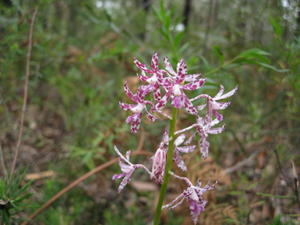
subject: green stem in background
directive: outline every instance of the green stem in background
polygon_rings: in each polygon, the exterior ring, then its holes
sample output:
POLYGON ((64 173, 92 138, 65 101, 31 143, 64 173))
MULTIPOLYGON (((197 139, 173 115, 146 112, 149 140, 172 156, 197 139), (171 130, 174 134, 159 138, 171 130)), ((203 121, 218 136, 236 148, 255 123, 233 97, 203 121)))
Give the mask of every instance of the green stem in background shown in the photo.
POLYGON ((177 109, 173 107, 172 114, 172 119, 170 120, 169 135, 169 142, 167 156, 167 160, 165 168, 164 177, 160 192, 159 200, 157 206, 153 225, 159 225, 163 202, 165 197, 170 176, 170 172, 172 168, 173 162, 174 143, 175 137, 175 130, 177 115, 177 109))
POLYGON ((211 70, 206 73, 206 76, 217 72, 227 66, 231 64, 239 58, 239 56, 238 56, 236 57, 235 57, 232 59, 224 63, 216 68, 211 70))

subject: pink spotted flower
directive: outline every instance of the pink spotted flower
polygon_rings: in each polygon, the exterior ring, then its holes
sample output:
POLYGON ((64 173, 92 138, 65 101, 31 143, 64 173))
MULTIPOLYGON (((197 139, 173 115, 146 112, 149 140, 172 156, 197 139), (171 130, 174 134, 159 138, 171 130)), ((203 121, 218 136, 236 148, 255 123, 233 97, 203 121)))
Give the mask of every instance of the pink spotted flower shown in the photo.
MULTIPOLYGON (((162 183, 164 175, 167 154, 169 142, 168 131, 165 131, 161 142, 153 157, 152 158, 153 162, 152 166, 151 177, 156 183, 162 183)), ((173 159, 176 164, 181 170, 185 171, 188 169, 187 168, 181 156, 182 153, 190 153, 194 151, 196 147, 195 145, 188 145, 188 139, 186 142, 186 137, 183 133, 175 139, 174 144, 175 145, 173 159)))
POLYGON ((202 87, 205 83, 205 79, 198 79, 198 75, 187 75, 187 68, 186 63, 182 60, 178 61, 176 73, 174 70, 167 57, 164 60, 166 70, 169 76, 165 77, 163 81, 162 85, 166 92, 166 94, 156 105, 156 109, 161 110, 166 104, 169 99, 171 100, 171 105, 179 109, 183 108, 189 113, 195 115, 198 113, 197 109, 195 108, 190 100, 185 93, 184 90, 193 91, 191 90, 196 90, 202 87))
POLYGON ((122 109, 126 111, 128 110, 132 112, 133 114, 127 117, 126 122, 131 125, 131 132, 135 134, 138 130, 140 126, 143 111, 145 111, 149 120, 154 121, 156 119, 153 114, 150 113, 147 109, 146 105, 149 104, 152 108, 153 104, 151 101, 145 100, 145 96, 146 96, 148 92, 147 87, 143 86, 140 86, 137 91, 137 93, 133 94, 129 89, 127 82, 124 84, 124 88, 126 95, 136 104, 129 104, 121 102, 119 104, 122 109))
POLYGON ((223 125, 220 127, 213 127, 216 125, 221 122, 217 119, 213 119, 215 120, 211 121, 207 118, 209 117, 201 118, 203 117, 198 117, 196 123, 195 123, 188 127, 178 131, 174 134, 179 134, 195 128, 196 132, 195 131, 191 137, 192 138, 197 133, 201 138, 199 141, 200 148, 201 154, 203 158, 207 158, 208 156, 209 145, 210 145, 207 139, 209 134, 217 134, 221 133, 224 129, 224 125, 223 125))
POLYGON ((196 107, 200 110, 204 109, 206 105, 207 105, 208 111, 208 119, 209 117, 211 120, 214 115, 219 121, 223 120, 223 116, 217 111, 222 110, 223 110, 227 108, 230 104, 230 102, 219 102, 217 101, 222 100, 230 97, 234 95, 236 92, 238 88, 239 87, 236 87, 232 90, 225 94, 223 94, 224 92, 224 88, 221 84, 219 92, 217 93, 215 97, 212 97, 206 94, 201 94, 190 100, 193 101, 194 101, 201 98, 206 98, 207 100, 207 104, 196 107))
POLYGON ((201 187, 201 183, 199 182, 194 186, 189 179, 185 177, 181 177, 172 173, 171 174, 178 179, 184 180, 187 183, 188 187, 178 196, 171 202, 170 203, 163 206, 163 208, 166 208, 173 209, 179 205, 183 203, 184 200, 187 200, 189 207, 193 223, 196 224, 199 216, 205 209, 207 202, 203 197, 204 193, 207 191, 214 189, 214 185, 210 185, 208 184, 203 187, 201 187))
POLYGON ((117 154, 118 154, 119 158, 119 165, 121 169, 122 173, 114 175, 112 178, 112 180, 120 179, 123 178, 118 188, 118 192, 121 192, 125 186, 129 183, 134 172, 137 168, 141 168, 145 169, 149 174, 150 172, 144 165, 140 164, 132 164, 129 160, 130 155, 130 151, 127 151, 125 157, 122 155, 116 146, 114 146, 114 149, 117 154))
POLYGON ((156 151, 154 155, 151 159, 152 159, 152 166, 151 175, 151 179, 155 181, 156 183, 161 184, 163 180, 166 162, 166 159, 168 147, 168 133, 166 130, 163 135, 163 137, 158 149, 156 151))
POLYGON ((174 156, 173 158, 176 164, 181 170, 186 171, 187 171, 187 168, 181 156, 182 153, 190 153, 194 151, 196 147, 196 145, 189 145, 189 139, 186 140, 186 135, 182 134, 176 138, 174 142, 175 147, 174 156))
POLYGON ((154 99, 157 101, 161 99, 161 95, 160 88, 165 72, 164 70, 159 69, 158 64, 158 54, 154 53, 152 57, 151 63, 151 67, 150 70, 147 66, 136 59, 134 61, 135 65, 141 70, 141 74, 138 75, 139 79, 142 81, 147 83, 147 90, 148 92, 152 92, 153 94, 154 99), (150 76, 146 75, 149 74, 150 76))

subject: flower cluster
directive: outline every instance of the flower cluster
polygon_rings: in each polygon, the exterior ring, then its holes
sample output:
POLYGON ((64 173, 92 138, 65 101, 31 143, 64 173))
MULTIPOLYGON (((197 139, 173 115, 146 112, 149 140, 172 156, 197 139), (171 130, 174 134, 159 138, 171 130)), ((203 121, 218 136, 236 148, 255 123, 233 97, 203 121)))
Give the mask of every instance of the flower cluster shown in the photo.
MULTIPOLYGON (((228 98, 235 94, 237 87, 224 94, 224 87, 220 86, 219 92, 213 97, 207 94, 203 94, 202 89, 206 80, 201 74, 187 74, 187 66, 184 60, 180 60, 175 71, 167 57, 163 58, 164 66, 160 69, 158 55, 156 52, 152 57, 150 68, 136 59, 133 61, 140 71, 137 75, 142 84, 135 93, 130 90, 127 83, 124 84, 124 90, 129 99, 134 103, 129 104, 123 102, 119 102, 121 109, 132 112, 125 121, 131 126, 131 132, 136 133, 139 129, 142 119, 144 113, 151 122, 155 122, 160 114, 170 119, 170 115, 167 114, 165 108, 170 107, 184 110, 195 118, 195 122, 189 126, 175 132, 174 149, 173 160, 179 169, 183 171, 188 171, 181 154, 189 153, 195 151, 198 146, 192 143, 197 139, 201 156, 205 159, 208 155, 209 149, 209 143, 208 138, 209 134, 220 134, 224 129, 224 125, 218 125, 223 119, 223 115, 218 111, 223 110, 229 106, 230 102, 219 102, 228 98), (192 90, 200 94, 193 98, 189 98, 189 94, 192 90)), ((145 170, 153 181, 159 184, 163 183, 168 151, 171 138, 165 130, 162 140, 152 158, 152 168, 150 169, 141 164, 134 164, 129 161, 130 150, 124 157, 115 146, 115 150, 119 157, 122 173, 113 176, 113 180, 123 178, 119 187, 119 192, 127 185, 136 169, 141 168, 145 170)), ((196 224, 198 216, 204 209, 207 202, 203 197, 204 192, 214 189, 214 185, 207 185, 201 188, 201 182, 194 186, 187 178, 178 176, 170 171, 171 175, 186 182, 188 187, 176 198, 170 203, 162 207, 165 208, 174 208, 180 204, 186 199, 189 205, 193 222, 196 224)))

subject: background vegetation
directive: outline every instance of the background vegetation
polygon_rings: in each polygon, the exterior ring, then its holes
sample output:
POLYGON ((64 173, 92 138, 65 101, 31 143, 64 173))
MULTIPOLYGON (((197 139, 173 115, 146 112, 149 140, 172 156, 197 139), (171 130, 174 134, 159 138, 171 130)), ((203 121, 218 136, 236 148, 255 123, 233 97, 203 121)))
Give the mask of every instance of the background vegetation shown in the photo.
MULTIPOLYGON (((218 188, 208 196, 210 202, 199 223, 207 225, 232 224, 300 224, 299 181, 300 81, 300 5, 298 0, 227 0, 165 0, 163 4, 154 0, 84 0, 45 0, 41 1, 19 0, 1 0, 0 5, 0 153, 0 219, 3 224, 19 224, 64 187, 87 172, 116 157, 112 147, 115 143, 122 149, 141 149, 153 152, 159 143, 161 132, 166 124, 145 125, 141 135, 131 135, 125 122, 126 114, 119 109, 118 103, 122 98, 122 83, 127 79, 133 89, 137 81, 135 75, 137 71, 133 64, 133 58, 137 57, 144 62, 150 62, 151 55, 156 51, 162 56, 168 56, 173 59, 184 58, 188 64, 189 72, 200 72, 209 78, 208 92, 214 94, 222 83, 228 91, 238 84, 239 90, 226 114, 226 132, 212 139, 210 158, 204 162, 198 156, 188 161, 192 170, 191 179, 219 180, 218 188), (20 115, 22 108, 29 26, 35 6, 38 10, 33 33, 33 43, 27 105, 24 123, 24 131, 17 164, 17 172, 11 177, 9 173, 18 137, 20 115)), ((142 225, 150 222, 158 193, 157 187, 145 182, 134 182, 121 195, 117 195, 116 184, 111 181, 111 176, 119 170, 116 165, 95 174, 66 193, 29 224, 61 225, 122 224, 142 225)), ((190 224, 189 212, 183 207, 164 215, 164 224, 190 224)), ((170 186, 169 198, 181 189, 180 185, 170 186)), ((179 128, 189 123, 189 117, 183 117, 179 128)), ((143 179, 143 174, 136 173, 136 177, 143 179)))

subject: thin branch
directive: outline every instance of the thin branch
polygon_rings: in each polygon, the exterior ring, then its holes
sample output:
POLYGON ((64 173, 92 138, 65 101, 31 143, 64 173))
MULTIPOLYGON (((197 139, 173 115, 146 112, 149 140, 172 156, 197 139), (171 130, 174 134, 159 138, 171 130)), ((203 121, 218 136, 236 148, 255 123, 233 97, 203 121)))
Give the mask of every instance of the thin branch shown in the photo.
MULTIPOLYGON (((71 183, 56 194, 38 209, 31 215, 27 218, 28 219, 21 224, 22 225, 28 225, 31 220, 33 220, 33 219, 44 211, 57 200, 63 195, 69 191, 88 178, 93 175, 109 167, 118 161, 118 158, 115 158, 97 167, 85 174, 80 177, 71 183)), ((147 155, 152 154, 150 152, 142 151, 136 151, 131 154, 136 155, 147 155)))
POLYGON ((0 161, 3 173, 3 175, 7 175, 7 168, 5 163, 4 156, 3 152, 2 145, 0 145, 0 161))
POLYGON ((295 165, 293 161, 291 159, 292 173, 294 184, 294 192, 298 205, 298 206, 300 210, 300 205, 299 190, 298 192, 299 186, 299 181, 295 165))
POLYGON ((13 175, 15 171, 16 163, 19 154, 19 150, 21 145, 23 133, 24 123, 24 119, 27 106, 28 92, 28 87, 30 72, 30 66, 32 50, 32 43, 33 29, 36 16, 37 12, 37 6, 34 10, 30 23, 30 27, 28 37, 28 47, 26 59, 25 77, 24 86, 23 104, 21 113, 20 118, 20 123, 18 137, 12 165, 10 173, 10 175, 13 175))
POLYGON ((247 158, 239 162, 235 165, 231 167, 224 170, 225 172, 225 173, 229 174, 234 172, 247 165, 252 162, 255 158, 262 150, 260 150, 258 151, 253 153, 247 158))

